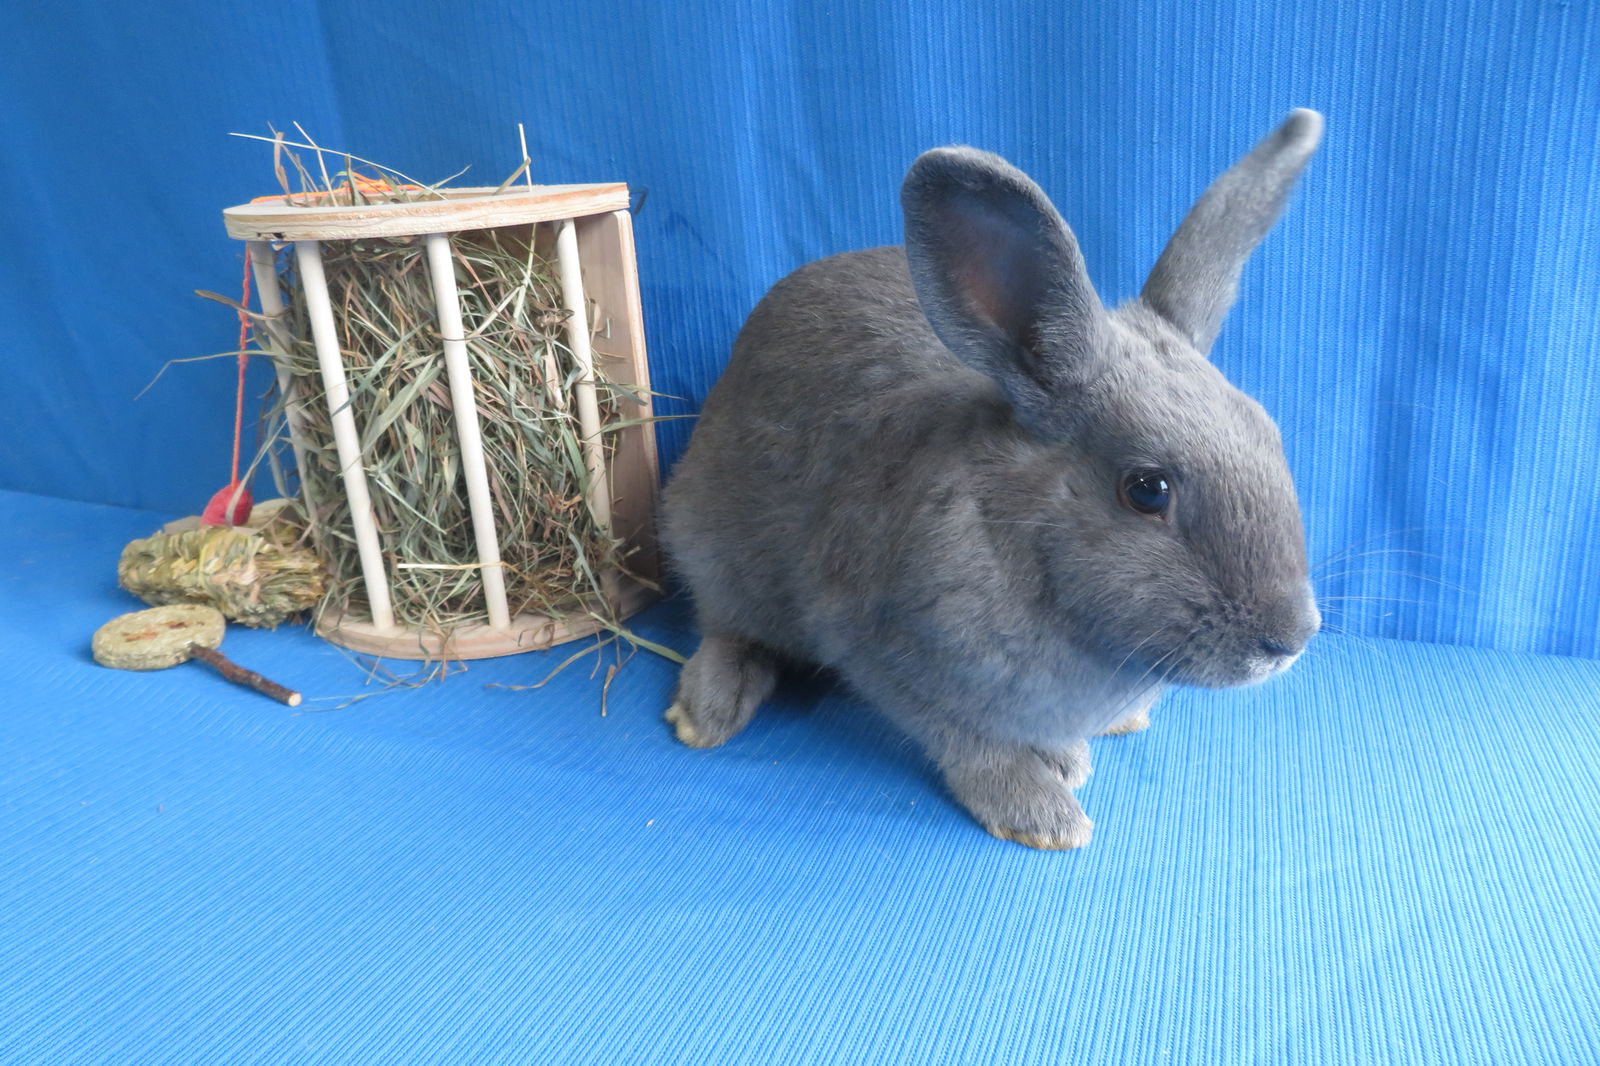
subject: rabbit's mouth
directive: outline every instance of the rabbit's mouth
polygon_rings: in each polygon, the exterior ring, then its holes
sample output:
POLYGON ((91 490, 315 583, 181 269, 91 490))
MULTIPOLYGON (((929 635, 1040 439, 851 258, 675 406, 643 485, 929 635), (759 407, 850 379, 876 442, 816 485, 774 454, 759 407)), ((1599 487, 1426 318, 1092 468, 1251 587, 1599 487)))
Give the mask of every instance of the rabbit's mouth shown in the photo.
POLYGON ((1240 620, 1233 624, 1201 623, 1169 656, 1171 668, 1166 677, 1172 682, 1210 688, 1245 687, 1263 682, 1288 670, 1303 653, 1310 639, 1321 628, 1320 614, 1308 597, 1304 605, 1295 604, 1293 610, 1276 612, 1275 624, 1269 629, 1240 620))
POLYGON ((1262 643, 1264 650, 1262 654, 1248 658, 1245 663, 1245 673, 1248 679, 1244 684, 1255 684, 1287 671, 1303 652, 1303 648, 1291 650, 1285 649, 1273 642, 1264 640, 1262 643))
POLYGON ((1298 651, 1288 655, 1271 655, 1264 653, 1215 659, 1198 655, 1187 655, 1178 660, 1166 677, 1169 682, 1203 688, 1225 688, 1246 687, 1261 683, 1287 670, 1300 655, 1298 651))

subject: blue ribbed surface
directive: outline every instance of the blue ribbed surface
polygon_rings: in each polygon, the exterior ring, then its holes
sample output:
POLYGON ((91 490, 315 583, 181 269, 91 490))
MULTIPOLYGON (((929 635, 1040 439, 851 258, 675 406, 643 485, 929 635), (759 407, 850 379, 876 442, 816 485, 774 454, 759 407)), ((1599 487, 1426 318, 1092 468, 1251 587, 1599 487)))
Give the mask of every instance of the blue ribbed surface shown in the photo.
MULTIPOLYGON (((1096 774, 1082 794, 1097 836, 1083 853, 1041 854, 989 838, 946 799, 922 761, 846 698, 823 690, 793 690, 723 750, 695 753, 672 742, 658 717, 673 679, 668 664, 641 655, 620 674, 601 718, 597 684, 576 668, 539 693, 485 687, 543 677, 549 655, 475 664, 466 675, 332 709, 360 688, 361 673, 335 650, 299 632, 230 632, 225 650, 313 698, 301 714, 233 689, 195 664, 148 676, 106 671, 87 660, 88 634, 131 602, 112 586, 106 563, 158 516, 0 493, 0 691, 0 1062, 19 1066, 252 1063, 982 1063, 1033 1064, 1406 1063, 1410 1066, 1582 1066, 1600 1057, 1600 663, 1372 639, 1322 637, 1291 674, 1259 690, 1177 694, 1147 734, 1095 743, 1096 774)), ((639 623, 649 637, 687 647, 683 612, 669 605, 639 623)))
MULTIPOLYGON (((224 134, 299 120, 324 140, 432 179, 472 163, 474 179, 496 182, 514 166, 516 122, 527 121, 538 180, 624 180, 649 192, 637 233, 656 387, 696 405, 719 371, 738 323, 773 279, 819 254, 898 239, 896 183, 918 150, 958 140, 1004 152, 1037 176, 1072 221, 1106 298, 1131 297, 1173 226, 1206 181, 1294 105, 1324 110, 1329 134, 1285 223, 1260 252, 1215 358, 1281 420, 1304 499, 1314 559, 1335 559, 1323 584, 1341 624, 1359 633, 1600 657, 1600 480, 1592 475, 1600 447, 1600 152, 1600 4, 1560 0, 1451 5, 1423 0, 1264 4, 1246 0, 1075 0, 1046 4, 888 4, 595 2, 445 4, 396 0, 382 7, 287 0, 263 6, 168 2, 162 16, 101 0, 24 5, 0 39, 0 225, 10 253, 0 258, 0 361, 10 392, 0 412, 0 487, 177 511, 195 510, 224 479, 232 378, 225 363, 181 367, 136 403, 132 398, 165 360, 229 349, 235 328, 225 310, 192 298, 193 287, 235 291, 240 263, 216 212, 271 187, 268 150, 224 134)), ((661 426, 664 459, 680 454, 690 423, 661 426)))

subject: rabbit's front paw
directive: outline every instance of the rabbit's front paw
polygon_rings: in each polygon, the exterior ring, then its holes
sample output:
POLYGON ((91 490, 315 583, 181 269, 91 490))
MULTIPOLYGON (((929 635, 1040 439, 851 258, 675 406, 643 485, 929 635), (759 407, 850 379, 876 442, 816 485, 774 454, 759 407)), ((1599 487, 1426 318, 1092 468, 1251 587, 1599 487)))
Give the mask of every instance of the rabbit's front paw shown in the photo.
POLYGON ((1091 840, 1093 825, 1081 811, 1077 812, 1076 822, 1070 826, 1042 833, 985 825, 985 829, 997 838, 1012 841, 1037 850, 1068 850, 1086 846, 1091 840))
POLYGON ((1034 749, 1044 763, 1058 774, 1066 784, 1069 789, 1074 791, 1086 783, 1092 771, 1089 747, 1086 740, 1080 740, 1068 747, 1059 749, 1038 748, 1034 749))
POLYGON ((1061 768, 1031 748, 1007 749, 989 748, 975 758, 963 759, 958 764, 945 766, 946 778, 956 797, 992 835, 1038 849, 1058 850, 1082 847, 1090 842, 1093 824, 1082 811, 1061 768))
POLYGON ((1013 810, 1007 817, 982 821, 984 828, 995 837, 1015 842, 1031 848, 1046 850, 1063 850, 1079 848, 1088 844, 1092 836, 1093 825, 1069 791, 1058 795, 1039 795, 1025 807, 1013 810))
POLYGON ((1099 735, 1104 736, 1118 736, 1130 734, 1142 731, 1148 728, 1151 723, 1150 712, 1148 706, 1126 715, 1103 730, 1099 735))
POLYGON ((1137 705, 1126 711, 1097 735, 1104 736, 1120 736, 1142 731, 1148 728, 1151 723, 1150 711, 1154 704, 1160 698, 1160 689, 1141 699, 1137 705))

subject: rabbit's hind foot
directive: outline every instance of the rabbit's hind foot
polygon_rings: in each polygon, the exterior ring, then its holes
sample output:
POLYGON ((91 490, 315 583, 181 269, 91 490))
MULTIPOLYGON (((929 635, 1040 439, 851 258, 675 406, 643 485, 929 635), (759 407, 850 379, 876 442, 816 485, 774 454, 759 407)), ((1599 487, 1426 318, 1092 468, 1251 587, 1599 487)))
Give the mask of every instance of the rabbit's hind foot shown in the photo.
POLYGON ((742 729, 775 686, 777 674, 775 661, 762 648, 734 638, 709 633, 681 672, 674 699, 663 718, 673 726, 678 740, 691 747, 708 748, 720 745, 742 729))

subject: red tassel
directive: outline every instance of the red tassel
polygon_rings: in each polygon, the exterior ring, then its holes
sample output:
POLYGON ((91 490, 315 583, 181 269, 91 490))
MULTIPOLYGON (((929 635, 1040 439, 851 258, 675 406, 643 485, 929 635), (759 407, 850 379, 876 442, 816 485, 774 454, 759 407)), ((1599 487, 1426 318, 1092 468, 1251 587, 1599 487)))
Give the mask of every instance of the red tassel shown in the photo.
POLYGON ((219 525, 240 526, 248 522, 253 506, 253 500, 249 489, 237 480, 213 495, 202 514, 200 523, 204 526, 215 526, 219 525), (229 504, 234 501, 234 495, 237 490, 238 495, 230 513, 229 504))

